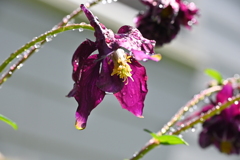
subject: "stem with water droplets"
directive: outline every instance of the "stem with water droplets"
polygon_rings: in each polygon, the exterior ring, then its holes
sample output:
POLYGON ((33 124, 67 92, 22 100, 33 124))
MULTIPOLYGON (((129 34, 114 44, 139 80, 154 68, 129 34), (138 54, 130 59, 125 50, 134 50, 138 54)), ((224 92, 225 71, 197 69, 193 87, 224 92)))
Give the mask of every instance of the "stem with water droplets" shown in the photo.
MULTIPOLYGON (((199 94, 197 95, 184 106, 179 110, 179 111, 157 134, 160 135, 162 135, 169 131, 169 128, 175 124, 183 114, 191 108, 191 106, 195 105, 203 99, 208 96, 209 96, 214 93, 221 90, 222 87, 220 86, 214 86, 212 87, 204 90, 199 94)), ((208 112, 198 117, 194 120, 186 124, 175 131, 170 133, 171 134, 178 135, 182 132, 192 127, 198 123, 201 123, 207 119, 220 112, 235 102, 240 100, 240 95, 234 97, 229 101, 221 105, 216 107, 208 112)), ((138 160, 142 158, 144 156, 150 151, 156 147, 160 145, 160 143, 156 140, 153 138, 149 140, 149 141, 138 153, 134 154, 132 158, 128 159, 131 160, 138 160)))
MULTIPOLYGON (((27 60, 38 48, 33 46, 29 46, 30 50, 23 56, 14 64, 4 73, 2 75, 0 81, 0 85, 6 81, 10 76, 11 78, 12 73, 14 73, 19 67, 20 69, 21 64, 27 60)), ((65 26, 71 19, 75 18, 78 14, 82 12, 79 6, 78 8, 73 11, 70 15, 68 15, 62 19, 63 20, 52 29, 56 29, 60 27, 65 26)), ((0 67, 0 73, 9 65, 11 61, 15 59, 18 55, 25 51, 26 50, 21 50, 21 47, 20 49, 11 54, 10 57, 3 62, 0 67)), ((95 0, 91 2, 85 4, 86 7, 91 7, 97 4, 103 0, 95 0)), ((38 43, 40 44, 38 45, 43 45, 46 41, 47 43, 46 39, 44 39, 38 43)))

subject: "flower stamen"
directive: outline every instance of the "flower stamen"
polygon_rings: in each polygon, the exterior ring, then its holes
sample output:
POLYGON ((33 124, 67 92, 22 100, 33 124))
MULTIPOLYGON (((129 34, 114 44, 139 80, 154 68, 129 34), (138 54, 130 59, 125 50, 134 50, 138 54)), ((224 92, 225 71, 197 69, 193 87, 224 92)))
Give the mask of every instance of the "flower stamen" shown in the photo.
POLYGON ((131 63, 131 59, 130 61, 131 56, 127 56, 127 55, 124 51, 123 49, 118 49, 112 54, 112 58, 114 65, 113 72, 112 70, 111 76, 115 75, 115 74, 119 76, 119 78, 123 79, 123 83, 124 82, 128 79, 128 77, 132 79, 130 80, 133 80, 131 72, 132 70, 128 63, 131 63))

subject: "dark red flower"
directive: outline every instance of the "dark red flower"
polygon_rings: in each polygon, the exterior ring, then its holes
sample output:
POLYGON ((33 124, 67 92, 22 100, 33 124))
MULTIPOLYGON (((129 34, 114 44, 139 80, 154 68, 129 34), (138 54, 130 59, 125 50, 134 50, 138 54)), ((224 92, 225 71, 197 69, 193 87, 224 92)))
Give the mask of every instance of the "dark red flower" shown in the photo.
POLYGON ((67 96, 70 97, 74 97, 78 103, 78 107, 76 113, 76 128, 80 130, 85 128, 89 114, 103 99, 106 92, 112 92, 119 101, 122 107, 135 115, 135 116, 142 117, 142 112, 143 110, 145 97, 147 93, 147 85, 146 83, 147 79, 145 67, 140 64, 137 60, 150 59, 156 61, 160 60, 160 55, 155 55, 153 49, 154 49, 155 41, 149 40, 143 37, 137 29, 130 26, 122 26, 115 35, 112 30, 108 29, 102 24, 98 20, 83 4, 81 8, 94 28, 95 32, 96 41, 87 40, 80 44, 80 45, 75 52, 72 59, 73 71, 72 77, 75 82, 74 87, 67 96), (98 54, 91 54, 95 51, 98 51, 98 54))

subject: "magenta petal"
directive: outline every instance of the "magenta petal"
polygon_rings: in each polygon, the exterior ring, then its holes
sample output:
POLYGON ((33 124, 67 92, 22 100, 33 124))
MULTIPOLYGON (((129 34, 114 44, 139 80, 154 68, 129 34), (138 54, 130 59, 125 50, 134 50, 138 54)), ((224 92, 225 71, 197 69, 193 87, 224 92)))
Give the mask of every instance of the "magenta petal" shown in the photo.
POLYGON ((224 85, 221 91, 219 91, 216 97, 217 101, 218 102, 223 103, 227 101, 227 99, 233 96, 233 89, 232 84, 228 83, 229 84, 224 85))
POLYGON ((96 47, 95 42, 91 42, 93 41, 87 39, 87 40, 81 43, 74 53, 72 59, 73 72, 72 77, 75 82, 79 80, 81 72, 82 67, 84 64, 84 63, 88 56, 92 54, 97 48, 96 47))
POLYGON ((99 76, 99 70, 100 64, 98 61, 96 64, 95 60, 97 59, 97 55, 94 55, 89 57, 86 61, 84 66, 83 67, 82 73, 80 81, 77 82, 79 83, 75 83, 73 90, 67 95, 69 96, 73 96, 76 100, 78 103, 78 107, 76 113, 76 128, 80 130, 85 128, 86 126, 87 120, 90 113, 103 99, 105 95, 105 92, 101 90, 95 85, 97 80, 99 76))
POLYGON ((146 80, 147 82, 147 77, 145 68, 139 63, 135 60, 133 60, 132 63, 129 64, 132 70, 132 77, 134 81, 132 81, 129 77, 127 83, 120 92, 118 92, 114 94, 120 103, 122 107, 122 108, 126 109, 138 117, 142 117, 143 109, 144 105, 144 101, 147 93, 148 92, 147 85, 146 80))
POLYGON ((109 64, 108 63, 107 59, 105 59, 104 61, 103 59, 102 65, 101 72, 98 80, 96 84, 100 89, 106 92, 110 92, 114 93, 118 92, 123 88, 124 84, 123 80, 121 79, 116 75, 111 76, 111 75, 113 68, 113 63, 109 64))
POLYGON ((203 148, 205 148, 211 145, 212 143, 211 137, 208 133, 207 130, 205 130, 201 132, 199 136, 199 145, 203 148))
POLYGON ((150 59, 148 60, 158 61, 162 58, 161 57, 160 55, 155 55, 151 56, 146 54, 142 51, 136 50, 132 50, 133 55, 134 53, 134 58, 139 61, 145 60, 150 59))

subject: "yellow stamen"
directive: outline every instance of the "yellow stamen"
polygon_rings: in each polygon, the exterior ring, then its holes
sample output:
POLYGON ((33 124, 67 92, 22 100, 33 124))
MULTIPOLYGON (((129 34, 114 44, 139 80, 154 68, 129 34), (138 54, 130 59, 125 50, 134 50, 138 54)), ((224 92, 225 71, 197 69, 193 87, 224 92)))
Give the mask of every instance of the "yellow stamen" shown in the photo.
POLYGON ((130 60, 131 56, 127 56, 123 49, 119 49, 117 50, 112 54, 112 58, 114 65, 113 72, 112 70, 111 76, 115 75, 115 74, 119 76, 119 77, 124 80, 122 81, 125 82, 128 78, 128 77, 132 79, 133 80, 131 76, 132 76, 131 72, 132 70, 128 63, 132 63, 131 62, 130 60))
POLYGON ((231 142, 226 141, 222 141, 224 142, 221 142, 221 144, 220 148, 223 153, 225 153, 230 154, 233 146, 232 146, 231 142))

